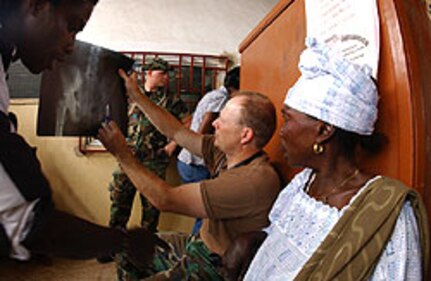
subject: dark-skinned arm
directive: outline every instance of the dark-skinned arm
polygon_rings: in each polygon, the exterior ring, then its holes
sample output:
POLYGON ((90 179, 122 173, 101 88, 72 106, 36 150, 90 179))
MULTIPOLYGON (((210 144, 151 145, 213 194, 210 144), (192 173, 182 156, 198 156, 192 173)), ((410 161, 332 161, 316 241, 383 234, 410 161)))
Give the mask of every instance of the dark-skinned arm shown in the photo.
POLYGON ((247 271, 249 266, 255 255, 257 251, 265 239, 267 235, 264 231, 256 231, 243 234, 237 237, 225 253, 222 259, 223 268, 223 272, 227 280, 232 281, 238 281, 243 279, 247 271))
MULTIPOLYGON (((2 132, 0 139, 0 162, 12 182, 27 202, 37 202, 33 209, 31 225, 28 221, 29 230, 21 242, 32 254, 39 254, 76 259, 88 259, 109 253, 116 253, 123 252, 133 264, 139 268, 151 260, 155 245, 163 243, 155 235, 144 229, 136 229, 123 231, 98 225, 56 209, 52 201, 50 184, 42 172, 40 163, 36 156, 35 149, 29 145, 22 137, 15 133, 2 132)), ((10 240, 4 232, 2 242, 7 245, 1 245, 5 250, 10 249, 10 240)))
POLYGON ((33 254, 37 254, 74 259, 90 259, 102 255, 122 252, 137 268, 145 268, 147 263, 151 261, 156 245, 167 247, 164 242, 152 233, 144 229, 133 229, 125 231, 113 228, 97 225, 77 217, 55 209, 44 213, 43 217, 37 220, 32 230, 23 242, 23 245, 33 254))

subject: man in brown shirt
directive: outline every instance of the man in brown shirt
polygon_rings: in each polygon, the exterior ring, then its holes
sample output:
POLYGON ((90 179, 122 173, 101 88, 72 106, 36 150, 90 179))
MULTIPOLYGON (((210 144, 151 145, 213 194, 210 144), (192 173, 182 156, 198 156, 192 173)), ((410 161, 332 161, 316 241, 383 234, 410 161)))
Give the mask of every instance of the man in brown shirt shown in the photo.
POLYGON ((141 94, 136 81, 136 75, 128 76, 120 70, 120 74, 124 79, 129 97, 136 102, 139 107, 158 130, 181 146, 204 159, 212 174, 212 179, 196 183, 184 184, 173 188, 141 165, 128 149, 123 136, 114 121, 106 124, 99 131, 99 137, 105 146, 117 159, 121 166, 135 186, 153 205, 162 211, 172 212, 188 216, 204 218, 204 225, 200 232, 201 246, 198 251, 190 251, 196 244, 186 245, 185 256, 178 257, 178 262, 183 265, 198 264, 189 268, 182 266, 175 266, 171 269, 158 266, 157 262, 137 279, 162 271, 166 271, 156 275, 166 280, 180 276, 195 275, 202 280, 222 280, 216 269, 208 270, 208 264, 204 263, 205 258, 214 253, 222 256, 230 244, 238 235, 251 231, 259 230, 268 225, 267 215, 280 189, 279 178, 262 149, 268 143, 274 132, 276 119, 274 106, 268 98, 260 94, 251 92, 242 92, 232 97, 221 112, 219 118, 212 123, 215 129, 214 136, 202 135, 192 131, 183 125, 165 110, 151 102, 146 96, 141 94), (196 252, 200 252, 200 257, 196 257, 196 252), (203 269, 195 272, 196 268, 203 269))

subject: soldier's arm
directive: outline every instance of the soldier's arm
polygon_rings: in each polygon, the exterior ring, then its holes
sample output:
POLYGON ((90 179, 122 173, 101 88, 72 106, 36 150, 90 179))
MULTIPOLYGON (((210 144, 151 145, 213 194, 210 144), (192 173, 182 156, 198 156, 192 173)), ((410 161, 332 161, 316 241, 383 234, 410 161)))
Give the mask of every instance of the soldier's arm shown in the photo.
POLYGON ((179 145, 185 148, 194 154, 202 157, 201 149, 203 136, 200 134, 194 132, 185 126, 171 114, 163 108, 158 106, 151 101, 147 96, 142 94, 138 86, 136 73, 129 76, 122 70, 120 68, 119 73, 125 82, 128 96, 135 101, 137 105, 158 130, 170 139, 174 140, 179 145))
POLYGON ((112 121, 107 124, 103 124, 103 128, 100 129, 98 137, 109 151, 116 157, 121 167, 138 191, 143 195, 159 210, 173 212, 189 216, 196 217, 206 218, 207 216, 202 197, 199 184, 195 183, 183 185, 176 187, 171 186, 146 168, 136 159, 127 147, 125 140, 116 124, 112 121))

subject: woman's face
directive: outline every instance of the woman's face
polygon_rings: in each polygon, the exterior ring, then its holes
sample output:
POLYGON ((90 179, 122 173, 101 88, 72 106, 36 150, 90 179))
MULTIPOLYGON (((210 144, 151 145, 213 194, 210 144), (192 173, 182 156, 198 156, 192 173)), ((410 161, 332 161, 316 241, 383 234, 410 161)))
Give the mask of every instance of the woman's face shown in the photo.
POLYGON ((312 146, 316 143, 316 138, 318 135, 319 128, 318 123, 319 121, 308 116, 296 110, 284 105, 282 109, 282 115, 284 122, 279 134, 280 134, 281 144, 285 153, 284 156, 287 160, 290 166, 299 167, 307 166, 311 157, 313 156, 312 146))

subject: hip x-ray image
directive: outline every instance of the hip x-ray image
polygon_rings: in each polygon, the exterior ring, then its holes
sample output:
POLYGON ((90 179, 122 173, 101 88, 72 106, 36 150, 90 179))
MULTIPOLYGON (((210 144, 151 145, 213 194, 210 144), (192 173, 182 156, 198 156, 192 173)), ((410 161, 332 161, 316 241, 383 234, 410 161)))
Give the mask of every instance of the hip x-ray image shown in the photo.
POLYGON ((124 134, 127 130, 127 99, 123 82, 118 73, 119 68, 129 71, 132 67, 134 61, 122 54, 93 45, 88 43, 77 41, 74 52, 61 63, 54 66, 52 70, 48 70, 43 73, 41 82, 37 134, 41 136, 95 136, 102 122, 112 119, 117 122, 124 134))

